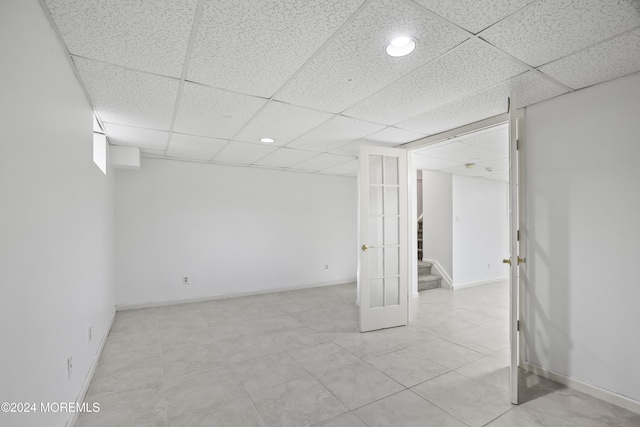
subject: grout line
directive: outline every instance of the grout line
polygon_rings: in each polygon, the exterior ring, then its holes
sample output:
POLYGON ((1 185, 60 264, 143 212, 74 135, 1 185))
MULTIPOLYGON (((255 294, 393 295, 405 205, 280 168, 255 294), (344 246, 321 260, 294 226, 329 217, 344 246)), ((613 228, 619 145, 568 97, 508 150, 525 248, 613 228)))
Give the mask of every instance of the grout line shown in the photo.
POLYGON ((196 7, 193 24, 185 56, 185 59, 181 75, 177 94, 169 129, 169 135, 164 152, 164 156, 166 156, 168 152, 180 104, 182 97, 190 60, 193 49, 197 36, 200 23, 202 18, 204 6, 204 0, 198 0, 196 7))

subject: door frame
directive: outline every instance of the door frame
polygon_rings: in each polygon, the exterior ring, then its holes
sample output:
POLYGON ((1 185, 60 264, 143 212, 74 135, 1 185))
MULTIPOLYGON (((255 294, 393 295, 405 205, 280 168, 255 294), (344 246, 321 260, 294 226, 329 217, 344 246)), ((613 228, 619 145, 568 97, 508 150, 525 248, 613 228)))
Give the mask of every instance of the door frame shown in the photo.
MULTIPOLYGON (((417 235, 417 199, 415 195, 416 187, 416 173, 411 164, 411 152, 418 149, 450 139, 505 124, 509 124, 511 116, 516 121, 518 129, 515 136, 518 140, 519 146, 517 152, 517 171, 518 175, 517 188, 513 190, 518 199, 518 217, 516 221, 517 230, 521 230, 524 219, 524 191, 526 187, 524 179, 525 152, 522 148, 524 145, 525 109, 513 109, 513 116, 508 112, 411 142, 397 147, 408 149, 409 159, 408 170, 409 190, 413 196, 409 198, 409 218, 408 231, 411 243, 416 239, 412 237, 417 235)), ((510 334, 510 340, 515 337, 517 341, 515 345, 510 344, 510 348, 516 349, 517 354, 511 357, 510 368, 512 372, 525 365, 526 327, 522 320, 524 307, 523 303, 524 287, 522 280, 518 277, 515 287, 517 290, 516 294, 512 299, 511 295, 514 285, 510 286, 509 306, 511 311, 515 310, 515 315, 510 317, 510 328, 514 327, 513 320, 520 321, 520 330, 510 334)), ((415 243, 410 244, 409 269, 409 321, 413 321, 417 317, 419 305, 417 286, 417 261, 415 243)), ((526 257, 523 246, 519 245, 519 253, 512 254, 511 239, 507 256, 517 260, 518 256, 526 257)), ((511 400, 513 404, 518 404, 517 385, 511 385, 511 400)), ((511 277, 513 268, 508 272, 511 277)), ((513 160, 510 154, 509 163, 513 160)), ((509 191, 513 189, 510 184, 509 191)), ((516 261, 516 272, 518 266, 516 261)), ((511 224, 509 232, 511 234, 511 224)), ((523 264, 521 268, 527 265, 523 264)))

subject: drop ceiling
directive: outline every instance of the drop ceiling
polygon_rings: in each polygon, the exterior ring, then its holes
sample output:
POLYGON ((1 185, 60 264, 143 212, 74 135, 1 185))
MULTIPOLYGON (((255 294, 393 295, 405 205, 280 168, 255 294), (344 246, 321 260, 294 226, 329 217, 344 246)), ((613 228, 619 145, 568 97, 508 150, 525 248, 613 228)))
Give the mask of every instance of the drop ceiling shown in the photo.
MULTIPOLYGON (((356 175, 358 148, 361 144, 396 146, 506 112, 509 93, 514 93, 516 107, 522 107, 640 70, 640 0, 561 0, 315 0, 173 0, 169 2, 117 0, 39 0, 66 48, 79 78, 111 144, 139 147, 143 156, 341 175, 356 175), (384 50, 391 37, 402 34, 417 39, 417 49, 407 57, 391 58, 384 50), (270 144, 259 142, 265 136, 276 140, 270 144)), ((500 172, 505 165, 490 142, 461 142, 483 158, 476 163, 500 172)), ((450 145, 431 157, 431 166, 459 172, 461 155, 450 145)))

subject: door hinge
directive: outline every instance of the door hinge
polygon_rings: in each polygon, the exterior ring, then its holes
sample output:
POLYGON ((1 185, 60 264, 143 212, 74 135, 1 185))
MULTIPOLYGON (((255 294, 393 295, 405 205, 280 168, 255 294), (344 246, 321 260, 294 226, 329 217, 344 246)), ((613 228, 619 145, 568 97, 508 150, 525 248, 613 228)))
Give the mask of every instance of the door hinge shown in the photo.
POLYGON ((516 150, 519 150, 520 148, 520 143, 519 139, 516 139, 516 150))
POLYGON ((520 241, 520 230, 517 230, 517 241, 520 241))
POLYGON ((518 333, 520 330, 520 322, 518 319, 517 324, 516 326, 517 328, 518 333))

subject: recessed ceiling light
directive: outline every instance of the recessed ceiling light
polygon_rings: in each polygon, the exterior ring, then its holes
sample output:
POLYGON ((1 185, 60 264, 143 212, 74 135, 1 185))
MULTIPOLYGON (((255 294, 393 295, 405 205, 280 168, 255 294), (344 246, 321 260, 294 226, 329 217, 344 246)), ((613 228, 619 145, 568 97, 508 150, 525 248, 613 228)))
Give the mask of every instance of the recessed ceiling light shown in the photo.
POLYGON ((386 50, 387 54, 393 57, 401 57, 409 54, 414 51, 416 46, 416 42, 413 38, 406 36, 401 36, 396 38, 395 38, 387 45, 386 50))
POLYGON ((467 169, 471 169, 475 167, 475 163, 468 163, 465 165, 467 169))
POLYGON ((264 143, 272 143, 276 141, 274 139, 265 137, 266 138, 261 138, 260 141, 264 143))

